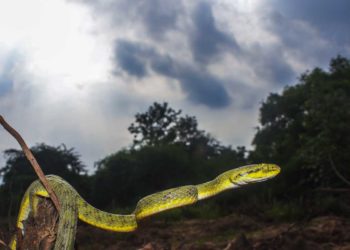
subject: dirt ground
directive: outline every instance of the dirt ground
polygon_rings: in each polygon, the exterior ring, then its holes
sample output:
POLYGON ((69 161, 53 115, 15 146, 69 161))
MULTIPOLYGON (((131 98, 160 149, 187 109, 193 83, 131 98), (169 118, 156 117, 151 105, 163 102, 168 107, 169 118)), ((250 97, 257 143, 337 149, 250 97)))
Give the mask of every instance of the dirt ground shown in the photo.
MULTIPOLYGON (((231 215, 220 219, 210 220, 189 220, 173 222, 169 221, 154 221, 148 218, 140 224, 136 232, 123 234, 103 231, 92 227, 83 223, 79 224, 76 242, 79 250, 101 249, 112 250, 126 250, 130 249, 147 250, 175 250, 179 249, 188 250, 235 250, 239 249, 270 250, 276 249, 283 250, 312 250, 316 249, 325 250, 350 250, 350 219, 333 216, 318 217, 311 220, 297 223, 270 223, 258 221, 246 216, 238 215, 231 215)), ((8 240, 9 235, 5 228, 1 226, 0 231, 0 240, 8 240)))
POLYGON ((105 232, 86 225, 81 225, 78 230, 77 239, 78 249, 106 249, 110 250, 129 249, 158 250, 175 250, 179 249, 188 250, 214 250, 218 249, 222 250, 247 249, 265 250, 272 249, 287 250, 319 249, 350 250, 350 222, 348 219, 331 216, 315 218, 307 222, 293 224, 289 223, 270 224, 257 221, 245 216, 233 215, 214 220, 191 220, 176 222, 153 222, 149 220, 142 223, 136 232, 127 234, 118 234, 105 232))

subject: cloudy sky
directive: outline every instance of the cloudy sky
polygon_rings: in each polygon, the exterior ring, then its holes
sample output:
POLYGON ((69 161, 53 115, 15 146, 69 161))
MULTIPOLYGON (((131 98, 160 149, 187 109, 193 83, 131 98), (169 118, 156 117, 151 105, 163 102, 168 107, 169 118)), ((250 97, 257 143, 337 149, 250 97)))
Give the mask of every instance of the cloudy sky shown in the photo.
MULTIPOLYGON (((295 84, 300 74, 317 66, 327 69, 329 60, 339 54, 350 57, 350 1, 346 0, 181 0, 27 0, 0 1, 0 112, 23 136, 30 146, 43 142, 56 147, 62 143, 77 150, 88 167, 93 170, 93 162, 105 156, 131 144, 132 138, 127 129, 137 112, 144 112, 154 101, 161 102, 166 101, 174 108, 197 117, 201 128, 209 132, 225 144, 249 146, 258 124, 258 107, 269 93, 280 91, 287 85, 295 84)), ((0 131, 0 151, 19 146, 4 130, 0 131)))

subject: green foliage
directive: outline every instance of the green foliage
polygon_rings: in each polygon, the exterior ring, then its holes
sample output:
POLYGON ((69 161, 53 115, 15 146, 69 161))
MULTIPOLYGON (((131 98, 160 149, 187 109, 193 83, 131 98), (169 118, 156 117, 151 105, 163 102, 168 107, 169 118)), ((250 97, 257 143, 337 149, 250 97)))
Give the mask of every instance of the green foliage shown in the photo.
MULTIPOLYGON (((86 197, 88 193, 88 177, 81 176, 86 173, 85 167, 79 159, 80 156, 75 152, 73 148, 68 149, 65 145, 54 147, 44 144, 40 144, 31 148, 31 150, 45 174, 55 174, 61 176, 69 182, 86 197)), ((0 210, 0 214, 4 215, 8 210, 17 210, 22 196, 30 183, 37 179, 37 177, 29 162, 21 150, 9 149, 4 152, 6 159, 6 165, 0 169, 0 173, 3 178, 3 182, 0 188, 1 201, 0 210)))
POLYGON ((180 116, 182 112, 181 110, 176 111, 169 107, 167 103, 160 104, 156 102, 151 106, 150 106, 146 112, 142 113, 137 113, 135 116, 135 122, 130 125, 129 128, 130 133, 134 135, 134 147, 145 146, 154 146, 162 144, 172 144, 177 142, 186 144, 190 144, 194 140, 204 136, 203 131, 197 129, 198 124, 195 117, 186 116, 184 117, 180 116))
MULTIPOLYGON (((135 122, 130 125, 128 129, 130 133, 134 135, 134 146, 140 146, 147 145, 152 146, 164 143, 167 144, 181 139, 176 137, 178 132, 176 128, 179 122, 179 115, 181 114, 181 110, 176 111, 169 107, 167 103, 160 104, 155 102, 152 107, 151 105, 145 113, 137 113, 135 116, 135 122)), ((194 126, 193 131, 194 129, 197 133, 196 128, 197 125, 195 121, 190 125, 194 126)))
POLYGON ((134 137, 133 146, 134 149, 138 149, 147 146, 156 146, 174 144, 178 144, 183 145, 193 151, 204 151, 205 154, 209 156, 217 153, 223 148, 217 140, 204 131, 198 129, 198 123, 196 117, 187 115, 181 116, 182 111, 180 110, 176 111, 168 106, 166 102, 162 104, 156 102, 151 105, 145 113, 137 113, 135 116, 135 122, 130 125, 128 129, 134 137))
POLYGON ((338 187, 346 185, 335 174, 334 167, 338 168, 339 172, 348 179, 350 179, 350 131, 350 64, 348 59, 339 56, 331 61, 330 72, 326 72, 318 68, 304 74, 297 85, 285 88, 282 94, 270 94, 260 109, 260 125, 253 141, 255 147, 250 156, 251 161, 267 161, 279 164, 283 167, 280 178, 280 193, 288 191, 295 196, 299 196, 303 190, 322 186, 331 187, 338 187))
POLYGON ((177 111, 169 107, 167 103, 155 103, 144 113, 136 114, 134 123, 130 125, 129 130, 134 136, 134 144, 132 148, 122 150, 103 159, 97 163, 97 169, 93 183, 93 196, 95 205, 104 208, 108 207, 112 208, 116 206, 128 207, 136 204, 138 200, 145 196, 158 191, 183 185, 195 184, 212 179, 218 174, 234 166, 239 166, 245 163, 246 148, 241 147, 234 150, 230 147, 225 147, 204 131, 198 130, 196 117, 181 116, 181 110, 177 111))
MULTIPOLYGON (((167 103, 151 105, 146 112, 135 114, 135 122, 130 125, 129 130, 134 137, 132 149, 125 149, 108 156, 96 163, 97 172, 91 177, 85 176, 85 166, 80 162, 78 153, 64 146, 54 147, 41 144, 31 149, 46 174, 59 174, 73 185, 86 198, 98 207, 130 213, 140 198, 158 191, 183 185, 202 183, 231 168, 253 163, 266 162, 276 163, 282 167, 282 172, 278 177, 268 182, 248 186, 231 193, 224 194, 195 206, 171 211, 161 215, 168 220, 175 220, 180 217, 213 218, 233 210, 250 215, 262 216, 271 220, 291 220, 303 218, 307 215, 323 214, 328 212, 347 214, 350 210, 348 200, 344 199, 340 203, 338 197, 334 196, 315 195, 314 191, 321 187, 343 188, 347 185, 345 179, 350 181, 350 60, 340 56, 331 60, 328 72, 318 68, 308 71, 301 76, 298 84, 284 88, 283 93, 271 93, 260 107, 260 123, 253 141, 254 148, 247 157, 247 150, 243 147, 234 148, 223 146, 214 138, 204 131, 198 129, 198 122, 194 116, 182 115, 182 111, 172 109, 167 103)), ((0 187, 0 214, 5 214, 7 210, 17 209, 20 197, 28 186, 36 177, 28 162, 21 151, 11 149, 4 152, 7 159, 6 166, 0 169, 0 173, 3 177, 3 183, 0 187)))
POLYGON ((184 185, 195 184, 212 179, 216 175, 224 170, 223 166, 227 168, 233 164, 243 161, 244 154, 242 149, 238 152, 229 148, 221 155, 215 158, 208 159, 204 156, 200 157, 187 149, 184 145, 173 144, 158 146, 145 146, 138 150, 124 150, 109 156, 97 163, 97 170, 94 177, 93 194, 95 204, 100 207, 129 206, 135 205, 137 201, 147 195, 166 189, 184 185), (222 164, 217 165, 218 161, 222 164))
POLYGON ((186 154, 182 154, 181 147, 173 145, 166 145, 159 147, 144 147, 137 151, 121 151, 113 155, 107 157, 98 163, 98 168, 95 175, 93 188, 96 204, 103 207, 115 205, 122 206, 135 205, 138 200, 144 196, 163 189, 172 187, 181 177, 180 185, 185 184, 186 179, 188 180, 190 175, 189 160, 186 154))

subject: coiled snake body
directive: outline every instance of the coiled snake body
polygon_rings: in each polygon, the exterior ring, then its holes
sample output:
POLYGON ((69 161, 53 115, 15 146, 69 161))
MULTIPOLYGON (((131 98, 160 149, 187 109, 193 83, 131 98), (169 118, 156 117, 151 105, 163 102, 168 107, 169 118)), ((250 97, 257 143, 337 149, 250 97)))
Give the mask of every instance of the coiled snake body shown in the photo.
MULTIPOLYGON (((271 178, 275 176, 280 172, 280 168, 276 165, 272 164, 255 164, 241 167, 227 171, 218 176, 213 180, 202 184, 183 186, 166 190, 161 192, 155 193, 145 197, 138 202, 135 210, 132 214, 126 215, 115 214, 102 211, 92 206, 83 199, 72 186, 60 177, 53 175, 48 175, 47 179, 57 196, 61 205, 56 240, 54 249, 73 249, 75 238, 77 223, 77 218, 96 227, 117 232, 129 232, 137 229, 137 221, 143 218, 162 211, 182 206, 188 205, 217 194, 225 190, 242 186, 251 183, 263 181, 271 178)), ((23 197, 17 221, 17 227, 23 230, 24 226, 23 223, 28 217, 31 211, 35 214, 38 205, 39 197, 49 197, 48 193, 41 183, 37 180, 30 185, 23 197)), ((10 244, 10 249, 16 249, 16 236, 14 236, 10 244)))

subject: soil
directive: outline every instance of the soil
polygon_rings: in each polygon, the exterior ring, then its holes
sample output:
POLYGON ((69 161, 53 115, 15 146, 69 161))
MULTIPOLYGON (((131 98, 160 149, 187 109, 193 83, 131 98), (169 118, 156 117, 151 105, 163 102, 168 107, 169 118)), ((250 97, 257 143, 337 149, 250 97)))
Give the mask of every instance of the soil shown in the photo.
MULTIPOLYGON (((276 223, 259 221, 243 215, 232 215, 214 220, 205 220, 165 221, 155 221, 150 218, 141 222, 137 231, 132 233, 117 233, 109 232, 92 227, 83 223, 79 223, 76 242, 77 249, 82 250, 98 249, 115 250, 121 249, 126 250, 130 249, 135 250, 175 250, 179 249, 188 250, 235 250, 239 249, 256 250, 316 250, 350 250, 350 220, 346 218, 331 216, 318 217, 307 221, 295 223, 276 223)), ((0 240, 8 240, 8 233, 3 226, 0 229, 0 240)), ((4 249, 0 245, 0 249, 4 249)))
POLYGON ((157 221, 148 220, 141 223, 138 230, 134 233, 122 234, 118 234, 107 232, 85 225, 80 225, 78 230, 77 239, 78 249, 99 249, 116 250, 123 249, 156 250, 175 250, 179 249, 188 250, 235 250, 240 249, 269 250, 277 249, 280 250, 312 250, 319 249, 350 250, 350 220, 334 216, 318 217, 306 222, 292 223, 274 223, 260 222, 249 217, 238 215, 232 215, 226 217, 214 220, 191 220, 175 222, 157 221))

